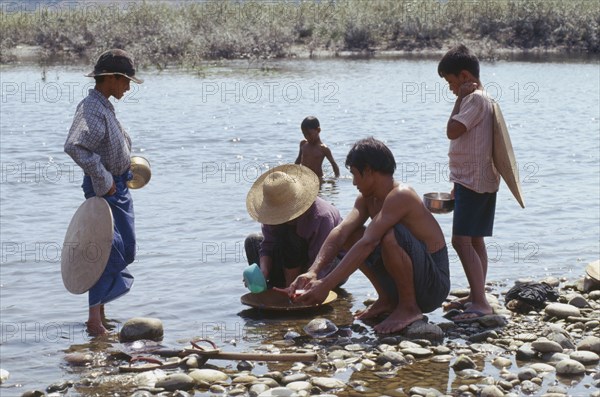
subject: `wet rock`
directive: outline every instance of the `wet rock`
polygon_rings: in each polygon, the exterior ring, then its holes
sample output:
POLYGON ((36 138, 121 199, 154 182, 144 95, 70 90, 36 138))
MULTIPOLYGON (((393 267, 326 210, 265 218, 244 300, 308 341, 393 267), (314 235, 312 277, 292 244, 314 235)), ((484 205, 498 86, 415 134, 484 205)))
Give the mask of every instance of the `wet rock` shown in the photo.
POLYGON ((427 357, 433 355, 433 352, 429 349, 418 347, 414 347, 412 348, 406 348, 401 351, 402 354, 407 355, 409 354, 416 358, 422 358, 427 357))
POLYGON ((85 366, 89 365, 93 362, 93 358, 92 354, 86 353, 70 353, 65 355, 64 359, 67 363, 69 365, 74 367, 85 366))
MULTIPOLYGON (((265 392, 271 388, 266 384, 264 383, 256 383, 249 388, 249 394, 251 397, 255 397, 264 392, 265 392)), ((226 389, 225 391, 222 393, 225 393, 226 389)))
POLYGON ((520 383, 521 391, 526 394, 531 395, 537 393, 541 388, 539 385, 531 381, 527 380, 524 381, 520 383))
POLYGON ((124 343, 127 342, 132 342, 137 340, 146 339, 154 341, 160 341, 163 337, 163 326, 161 320, 155 318, 137 317, 138 318, 133 318, 126 321, 121 330, 119 336, 120 342, 124 343))
POLYGON ((448 363, 452 360, 453 356, 448 354, 446 355, 438 355, 431 357, 430 361, 436 363, 448 363))
POLYGON ((581 309, 589 306, 589 304, 585 298, 582 295, 578 294, 574 294, 576 295, 569 296, 568 304, 581 309))
POLYGON ((394 365, 404 365, 408 363, 404 355, 398 352, 392 351, 387 351, 378 356, 376 360, 378 364, 383 365, 386 363, 390 363, 394 365))
POLYGON ((562 352, 563 350, 562 346, 558 343, 544 338, 540 338, 540 339, 531 343, 532 348, 536 351, 542 353, 549 353, 562 352))
POLYGON ((236 367, 239 371, 250 371, 254 368, 254 364, 245 360, 239 361, 236 367))
POLYGON ((461 371, 467 369, 475 369, 476 365, 473 360, 469 357, 464 355, 460 355, 451 366, 455 371, 461 371))
POLYGON ((581 363, 585 365, 592 365, 598 363, 600 360, 600 356, 594 352, 582 350, 583 351, 577 351, 573 352, 570 354, 570 358, 581 363))
POLYGON ((480 392, 480 397, 503 397, 504 393, 501 389, 494 385, 487 385, 482 388, 480 392))
POLYGON ((288 389, 284 387, 278 387, 276 388, 270 389, 259 394, 258 397, 291 397, 297 394, 292 390, 288 389))
POLYGON ((553 364, 555 364, 563 360, 569 359, 569 355, 559 352, 555 352, 553 353, 546 353, 541 355, 541 359, 546 362, 553 364))
MULTIPOLYGON (((410 389, 408 394, 411 396, 416 395, 421 396, 434 397, 443 396, 444 394, 437 390, 433 388, 428 388, 415 386, 410 389)), ((403 394, 401 389, 398 392, 403 394)))
POLYGON ((556 373, 560 375, 566 375, 564 376, 575 375, 579 375, 585 373, 585 366, 581 363, 577 361, 570 359, 562 360, 556 364, 556 373))
POLYGON ((155 386, 157 388, 162 388, 167 391, 186 390, 191 390, 195 385, 195 380, 190 376, 183 373, 176 373, 167 376, 163 379, 158 381, 155 386))
POLYGON ((229 381, 229 376, 221 371, 210 369, 193 369, 189 374, 190 377, 193 378, 196 383, 201 384, 206 384, 210 385, 216 383, 223 383, 229 381))
POLYGON ((438 325, 429 323, 422 321, 417 321, 406 328, 402 331, 402 335, 410 339, 424 339, 432 341, 437 341, 442 340, 444 336, 444 332, 438 325))
POLYGON ((331 321, 327 319, 323 318, 317 318, 312 320, 303 328, 306 333, 310 336, 314 338, 323 338, 331 335, 338 331, 338 327, 331 321))
POLYGON ((534 363, 529 366, 529 367, 534 370, 535 370, 537 374, 546 373, 550 373, 555 372, 555 367, 551 365, 543 363, 534 363))
POLYGON ((293 331, 289 331, 284 335, 284 339, 287 340, 291 340, 297 338, 301 336, 298 332, 293 331))
POLYGON ((224 386, 216 384, 217 385, 212 385, 209 387, 209 391, 210 393, 219 394, 226 394, 227 392, 227 388, 224 387, 224 386))
POLYGON ((345 388, 345 383, 338 379, 326 377, 315 377, 311 379, 312 384, 316 386, 326 390, 337 389, 341 389, 345 388))
POLYGON ((583 339, 577 344, 577 350, 582 350, 591 351, 595 353, 600 355, 600 337, 592 336, 588 336, 583 339))
POLYGON ((67 389, 73 386, 73 382, 71 381, 63 381, 55 383, 54 383, 50 385, 46 388, 47 393, 59 392, 63 392, 67 391, 67 389))
POLYGON ((546 306, 545 311, 546 315, 553 317, 562 318, 566 318, 570 316, 578 317, 581 315, 579 308, 568 304, 558 303, 552 303, 546 306))
POLYGON ((509 368, 512 366, 512 362, 510 359, 503 357, 495 357, 492 361, 492 365, 497 368, 509 368))
POLYGON ((45 392, 38 390, 34 390, 30 391, 27 391, 22 394, 21 397, 40 397, 45 396, 45 392))
POLYGON ((522 382, 526 380, 530 380, 537 376, 537 372, 534 369, 530 368, 525 368, 521 370, 520 370, 517 375, 519 380, 522 382))
POLYGON ((299 381, 295 382, 292 382, 286 385, 286 389, 287 388, 296 392, 303 390, 309 391, 312 389, 312 385, 310 382, 306 381, 299 381))
POLYGON ((493 330, 488 330, 469 336, 468 340, 473 343, 477 343, 487 341, 488 338, 494 339, 498 338, 498 334, 493 330))
POLYGON ((308 375, 304 373, 297 373, 289 375, 288 375, 282 378, 281 381, 282 384, 286 385, 293 382, 301 381, 305 381, 309 379, 308 375))
POLYGON ((237 384, 241 384, 245 385, 255 383, 258 378, 255 376, 247 374, 243 374, 233 378, 232 383, 232 384, 236 385, 237 384))

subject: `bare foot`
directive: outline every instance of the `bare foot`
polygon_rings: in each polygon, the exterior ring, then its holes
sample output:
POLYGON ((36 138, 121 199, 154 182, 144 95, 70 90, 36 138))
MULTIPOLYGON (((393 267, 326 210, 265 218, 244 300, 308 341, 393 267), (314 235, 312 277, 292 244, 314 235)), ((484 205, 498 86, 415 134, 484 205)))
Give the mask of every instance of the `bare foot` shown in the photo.
POLYGON ((452 316, 452 321, 457 322, 468 320, 476 319, 484 316, 493 314, 493 310, 491 306, 487 305, 479 305, 471 304, 468 308, 461 313, 453 317, 452 316))
POLYGON ((404 329, 410 325, 415 322, 423 319, 423 314, 419 312, 415 313, 407 313, 402 310, 396 309, 383 321, 379 324, 374 327, 375 332, 383 334, 386 334, 398 332, 404 329))
POLYGON ((103 326, 102 322, 98 323, 96 322, 88 321, 86 324, 88 333, 92 336, 101 336, 108 335, 109 333, 107 329, 103 326))
POLYGON ((394 309, 395 305, 388 301, 384 301, 378 298, 375 302, 364 310, 358 311, 355 315, 355 319, 359 319, 362 320, 375 318, 384 313, 390 313, 394 309))

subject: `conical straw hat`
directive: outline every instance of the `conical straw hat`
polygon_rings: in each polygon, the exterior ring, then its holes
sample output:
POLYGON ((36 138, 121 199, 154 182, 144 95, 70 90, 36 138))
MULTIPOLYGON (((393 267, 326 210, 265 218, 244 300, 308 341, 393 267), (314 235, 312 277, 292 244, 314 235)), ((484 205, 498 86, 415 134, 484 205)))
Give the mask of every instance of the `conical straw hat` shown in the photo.
POLYGON ((67 290, 74 294, 80 294, 86 292, 98 281, 106 266, 111 251, 114 231, 114 224, 111 210, 106 200, 100 197, 93 197, 86 200, 76 211, 70 223, 66 233, 61 255, 61 269, 63 282, 67 290))
POLYGON ((303 214, 314 202, 318 194, 320 183, 318 176, 311 170, 305 166, 294 164, 288 164, 276 167, 262 174, 255 182, 248 193, 246 201, 248 212, 252 218, 263 224, 270 225, 279 225, 294 219, 303 214))

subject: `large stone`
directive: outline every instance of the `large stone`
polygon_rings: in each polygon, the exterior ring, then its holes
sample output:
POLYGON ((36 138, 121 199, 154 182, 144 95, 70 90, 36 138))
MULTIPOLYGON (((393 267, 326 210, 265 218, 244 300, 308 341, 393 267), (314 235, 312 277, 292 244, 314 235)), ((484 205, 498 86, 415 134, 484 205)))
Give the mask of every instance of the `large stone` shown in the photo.
POLYGON ((571 316, 575 317, 579 317, 581 314, 579 308, 568 304, 558 303, 551 303, 545 307, 545 312, 548 316, 562 318, 566 318, 571 316))
POLYGON ((402 335, 407 338, 412 339, 425 339, 431 341, 441 341, 444 336, 444 332, 438 325, 425 322, 426 321, 417 321, 406 328, 402 331, 402 335))
POLYGON ((163 379, 158 381, 155 386, 157 388, 162 388, 168 391, 187 390, 191 390, 195 386, 195 382, 193 378, 183 373, 174 373, 176 374, 169 375, 163 379))
POLYGON ((345 388, 345 383, 340 380, 335 378, 321 377, 315 377, 311 379, 311 381, 314 385, 326 390, 333 389, 341 389, 345 388))
POLYGON ((496 386, 494 385, 487 385, 482 388, 482 389, 480 393, 480 397, 503 397, 504 395, 503 391, 496 386))
POLYGON ((577 361, 570 359, 562 360, 556 364, 556 373, 559 375, 567 375, 565 376, 574 375, 580 375, 585 373, 585 366, 581 363, 577 361))
POLYGON ((473 360, 469 357, 464 355, 460 355, 451 366, 455 371, 459 371, 467 369, 474 369, 477 367, 473 360))
POLYGON ((592 365, 598 363, 600 360, 600 356, 594 352, 590 351, 580 350, 582 351, 577 351, 573 352, 570 354, 570 358, 581 363, 585 365, 592 365))
POLYGON ((163 326, 161 320, 154 318, 137 317, 126 321, 121 330, 119 336, 119 338, 122 343, 135 341, 145 339, 155 341, 159 341, 163 339, 163 326))
POLYGON ((193 369, 188 375, 193 378, 195 382, 199 384, 203 384, 224 383, 229 381, 229 376, 221 371, 210 369, 193 369))
POLYGON ((591 351, 595 353, 600 355, 600 337, 592 336, 587 336, 578 343, 577 348, 578 350, 582 350, 591 351))
POLYGON ((531 343, 532 348, 536 351, 542 353, 550 353, 563 352, 562 346, 558 343, 544 338, 540 338, 540 340, 535 341, 531 343))

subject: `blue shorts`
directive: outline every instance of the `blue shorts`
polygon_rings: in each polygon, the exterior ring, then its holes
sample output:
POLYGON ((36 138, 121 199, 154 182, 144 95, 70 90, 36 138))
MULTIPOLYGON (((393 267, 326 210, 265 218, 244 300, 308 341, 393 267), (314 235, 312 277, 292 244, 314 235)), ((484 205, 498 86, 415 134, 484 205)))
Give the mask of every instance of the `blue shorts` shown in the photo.
MULTIPOLYGON (((413 266, 413 280, 417 303, 423 313, 431 312, 441 306, 450 291, 449 260, 446 246, 434 253, 429 253, 424 243, 416 239, 405 226, 398 224, 393 227, 398 245, 410 256, 413 266)), ((373 272, 384 289, 391 296, 397 298, 398 295, 395 282, 385 268, 381 254, 381 248, 379 245, 369 256, 365 262, 366 266, 373 272)))
POLYGON ((495 212, 497 193, 477 193, 455 182, 454 189, 455 203, 453 221, 453 229, 452 234, 458 236, 483 237, 492 236, 495 212))

